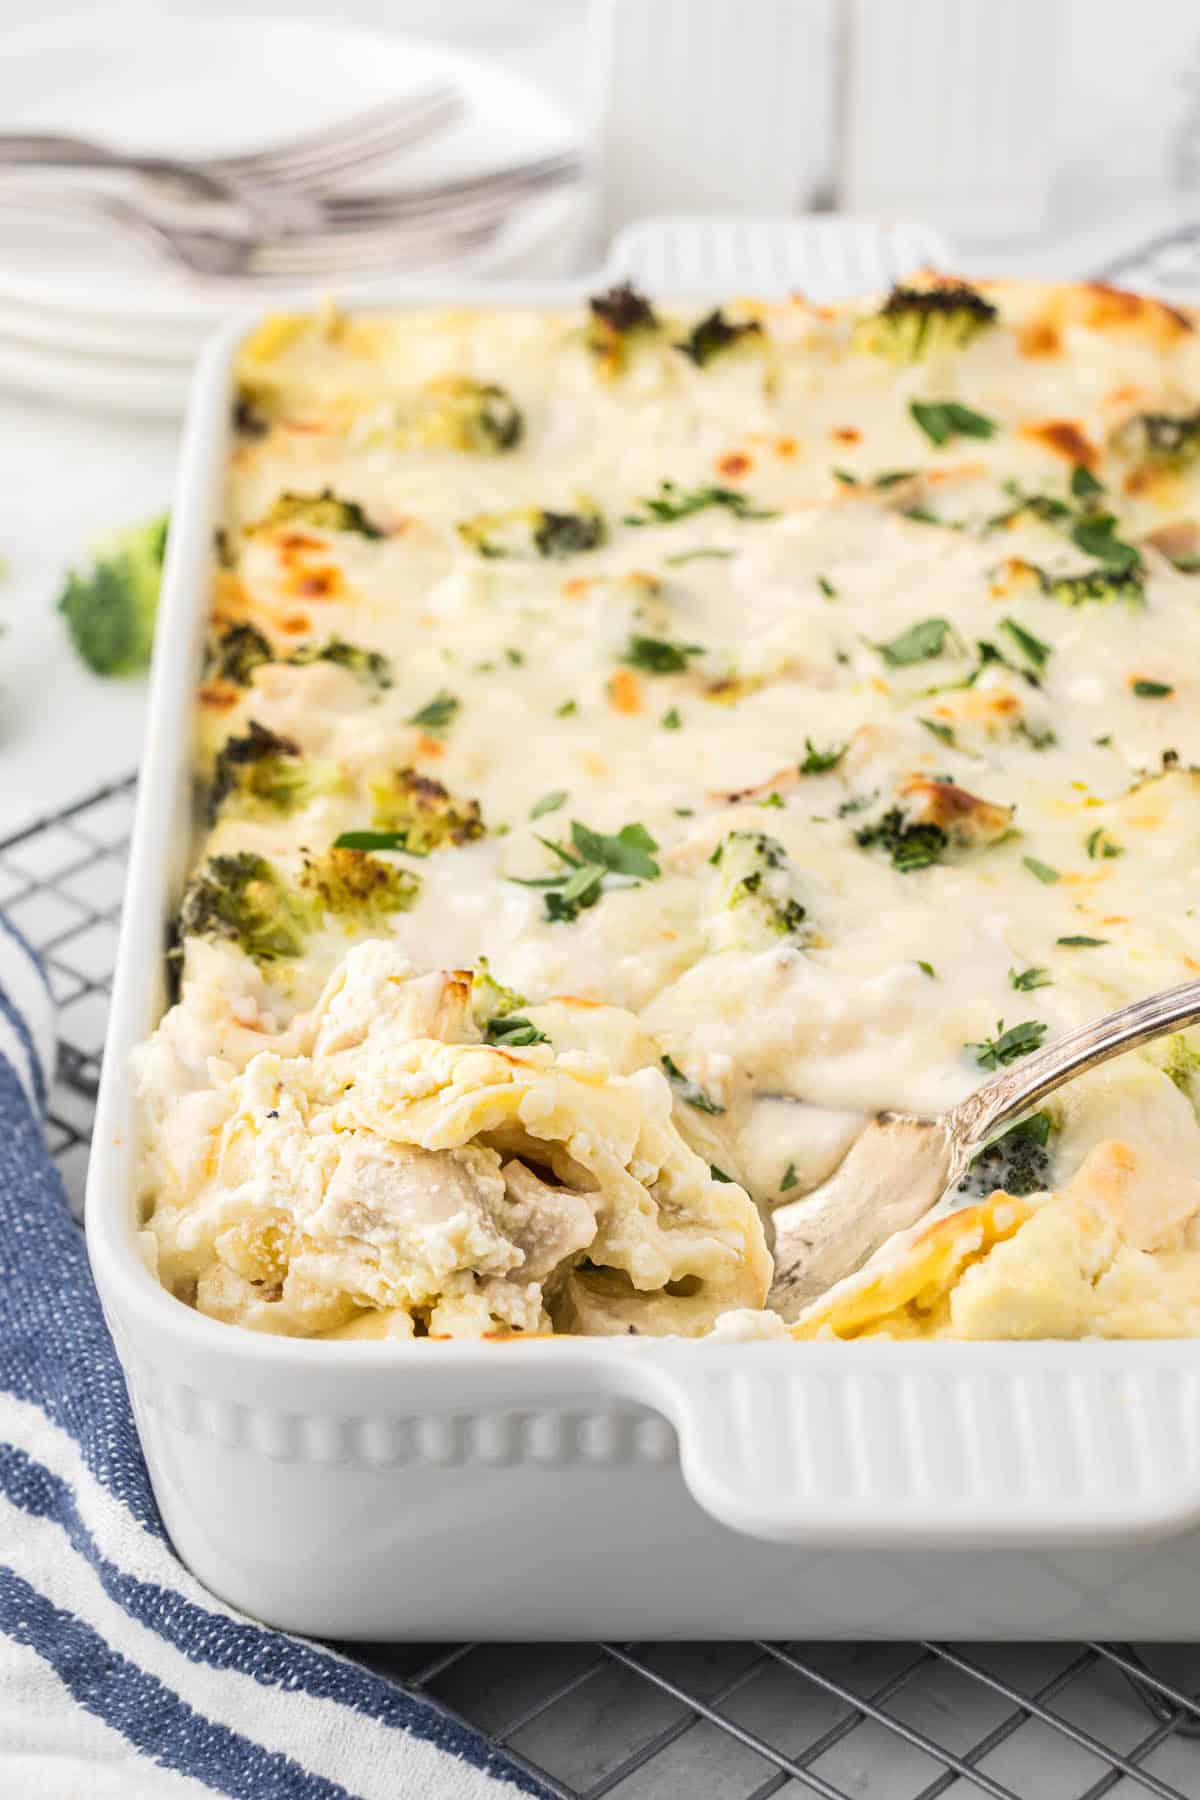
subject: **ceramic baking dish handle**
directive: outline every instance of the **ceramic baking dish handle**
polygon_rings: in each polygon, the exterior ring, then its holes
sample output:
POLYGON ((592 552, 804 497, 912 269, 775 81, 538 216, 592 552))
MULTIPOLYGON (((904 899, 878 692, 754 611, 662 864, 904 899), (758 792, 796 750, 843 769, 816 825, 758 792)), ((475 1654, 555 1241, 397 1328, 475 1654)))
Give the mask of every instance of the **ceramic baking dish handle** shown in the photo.
POLYGON ((611 280, 629 278, 652 294, 783 296, 797 291, 820 303, 882 291, 921 267, 953 268, 953 254, 943 235, 917 221, 811 215, 786 219, 712 215, 678 215, 643 219, 619 232, 612 246, 606 270, 611 280))
POLYGON ((657 1402, 677 1427, 683 1476, 696 1501, 720 1523, 756 1538, 831 1547, 984 1548, 1111 1544, 1170 1536, 1200 1523, 1200 1345, 1105 1344, 891 1345, 885 1372, 875 1344, 690 1346, 693 1355, 656 1359, 657 1402))

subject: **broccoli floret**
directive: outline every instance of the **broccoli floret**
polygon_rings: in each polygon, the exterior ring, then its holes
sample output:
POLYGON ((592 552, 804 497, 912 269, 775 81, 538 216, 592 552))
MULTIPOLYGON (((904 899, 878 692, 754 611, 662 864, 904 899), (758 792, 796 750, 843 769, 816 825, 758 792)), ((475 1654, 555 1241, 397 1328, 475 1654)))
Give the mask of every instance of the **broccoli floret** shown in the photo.
POLYGON ((395 912, 410 909, 420 891, 420 878, 416 873, 400 865, 389 863, 363 850, 333 847, 317 855, 306 856, 300 878, 300 885, 324 913, 357 919, 365 923, 377 921, 395 912))
POLYGON ((368 539, 382 539, 386 534, 367 515, 357 502, 343 500, 336 496, 331 488, 326 487, 313 495, 287 491, 278 497, 270 509, 251 529, 256 530, 270 529, 282 525, 296 523, 327 531, 356 534, 368 539))
POLYGON ((1176 472, 1184 471, 1200 460, 1200 410, 1184 414, 1152 413, 1139 414, 1125 423, 1116 434, 1115 441, 1121 451, 1139 463, 1176 472))
POLYGON ((247 623, 239 623, 229 627, 209 649, 207 661, 208 673, 241 686, 249 686, 254 669, 273 660, 273 651, 266 637, 255 627, 247 623))
POLYGON ((505 1018, 518 1013, 527 1003, 524 996, 493 978, 486 956, 480 955, 477 961, 472 980, 471 1003, 472 1018, 480 1030, 484 1032, 493 1020, 505 1018))
POLYGON ((438 447, 484 454, 497 454, 511 450, 520 443, 524 430, 524 417, 506 389, 495 383, 483 383, 469 377, 450 374, 428 383, 412 419, 401 430, 402 438, 425 447, 438 447))
POLYGON ((940 351, 963 348, 971 339, 998 319, 997 309, 974 289, 962 282, 924 289, 895 286, 881 311, 858 322, 853 335, 853 347, 904 362, 917 361, 940 351))
POLYGON ((324 645, 308 644, 300 647, 287 659, 290 664, 304 666, 321 660, 349 670, 366 687, 379 693, 393 685, 391 666, 387 658, 380 652, 362 649, 333 636, 324 645))
POLYGON ((192 878, 184 894, 179 917, 179 937, 202 936, 235 942, 246 955, 261 963, 300 956, 313 921, 311 907, 291 892, 269 860, 248 851, 211 857, 192 878))
POLYGON ((940 861, 949 843, 948 833, 937 824, 911 822, 901 808, 897 806, 891 808, 876 821, 859 829, 855 834, 855 843, 864 848, 878 847, 890 856, 893 866, 900 872, 909 872, 930 866, 940 861))
POLYGON ((233 796, 243 812, 277 812, 287 817, 319 796, 340 786, 340 772, 336 765, 311 762, 304 758, 297 744, 251 720, 244 735, 228 737, 217 758, 209 805, 213 818, 233 796))
POLYGON ((1050 1158, 1047 1147, 1052 1128, 1050 1113, 1040 1111, 1012 1126, 977 1155, 958 1185, 958 1192, 973 1197, 984 1197, 999 1189, 1019 1197, 1046 1190, 1049 1184, 1050 1158))
POLYGON ((624 336, 638 330, 649 330, 657 328, 659 322, 650 302, 627 280, 588 300, 589 310, 593 318, 609 331, 624 336))
POLYGON ((546 559, 560 559, 597 548, 607 538, 604 517, 593 507, 584 504, 577 513, 558 512, 531 507, 519 507, 496 513, 479 514, 458 524, 457 530, 463 541, 485 558, 494 559, 526 555, 531 551, 546 559))
POLYGON ((373 806, 373 823, 378 830, 394 834, 394 847, 422 856, 446 845, 463 845, 486 834, 478 800, 461 800, 451 795, 442 784, 410 767, 391 771, 370 783, 373 806))
POLYGON ((150 662, 168 530, 168 516, 163 514, 142 525, 103 535, 91 544, 91 568, 85 573, 71 571, 58 603, 76 651, 93 672, 108 677, 140 673, 150 662))
POLYGON ((796 895, 796 873, 781 843, 763 832, 733 831, 722 840, 708 860, 720 871, 720 902, 726 917, 719 922, 717 935, 723 946, 745 946, 758 940, 781 937, 797 940, 807 911, 796 895))
POLYGON ((718 308, 697 323, 687 337, 673 346, 701 369, 714 357, 749 336, 761 335, 763 326, 757 321, 732 322, 726 319, 721 309, 718 308))

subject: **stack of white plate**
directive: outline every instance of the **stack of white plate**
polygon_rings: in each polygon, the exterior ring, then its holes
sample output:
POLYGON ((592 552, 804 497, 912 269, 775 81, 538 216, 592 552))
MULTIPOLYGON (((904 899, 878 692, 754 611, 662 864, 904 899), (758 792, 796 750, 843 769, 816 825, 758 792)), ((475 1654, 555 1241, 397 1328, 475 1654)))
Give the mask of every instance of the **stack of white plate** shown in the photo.
MULTIPOLYGON (((0 66, 0 131, 70 131, 134 151, 187 157, 253 150, 435 84, 455 85, 467 108, 459 123, 364 175, 355 185, 379 190, 468 175, 574 147, 575 135, 563 111, 535 87, 496 67, 431 44, 335 27, 282 21, 155 19, 148 11, 122 22, 118 9, 105 7, 94 18, 5 34, 0 66)), ((170 417, 181 410, 195 353, 212 328, 239 311, 287 302, 288 285, 260 278, 206 279, 172 268, 114 228, 57 216, 6 211, 0 205, 0 386, 111 410, 170 417)), ((587 210, 583 185, 542 192, 520 203, 490 240, 449 264, 399 263, 385 278, 562 272, 577 252, 587 210)), ((346 286, 333 273, 321 287, 346 286)), ((6 171, 24 184, 28 170, 6 171)))

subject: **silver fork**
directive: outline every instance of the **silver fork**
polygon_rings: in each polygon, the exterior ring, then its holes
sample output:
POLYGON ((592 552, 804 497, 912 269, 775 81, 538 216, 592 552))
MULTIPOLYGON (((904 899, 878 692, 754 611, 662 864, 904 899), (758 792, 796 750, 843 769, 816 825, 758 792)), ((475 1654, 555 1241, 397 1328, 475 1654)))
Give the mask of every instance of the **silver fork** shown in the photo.
POLYGON ((406 192, 398 209, 389 208, 378 195, 376 205, 360 216, 348 211, 315 231, 266 233, 252 223, 226 231, 179 224, 136 204, 130 197, 84 188, 62 188, 0 180, 0 209, 39 214, 51 211, 112 223, 157 256, 207 276, 270 275, 294 278, 387 269, 401 256, 435 257, 484 240, 515 201, 525 193, 567 179, 578 172, 577 158, 566 156, 541 159, 476 179, 471 191, 452 205, 441 200, 446 183, 406 192))
POLYGON ((463 99, 455 88, 443 84, 369 109, 351 117, 249 153, 194 158, 141 155, 81 136, 49 133, 0 133, 0 164, 123 170, 163 180, 204 199, 222 198, 241 185, 281 188, 318 186, 343 173, 386 158, 444 129, 463 113, 463 99))
POLYGON ((1200 1021, 1200 981, 1193 981, 1130 1004, 1056 1040, 981 1087, 946 1114, 931 1119, 885 1112, 863 1130, 834 1174, 812 1192, 775 1210, 775 1275, 767 1303, 789 1320, 838 1281, 860 1268, 894 1233, 910 1228, 949 1194, 998 1128, 1023 1116, 1064 1083, 1122 1053, 1200 1021))

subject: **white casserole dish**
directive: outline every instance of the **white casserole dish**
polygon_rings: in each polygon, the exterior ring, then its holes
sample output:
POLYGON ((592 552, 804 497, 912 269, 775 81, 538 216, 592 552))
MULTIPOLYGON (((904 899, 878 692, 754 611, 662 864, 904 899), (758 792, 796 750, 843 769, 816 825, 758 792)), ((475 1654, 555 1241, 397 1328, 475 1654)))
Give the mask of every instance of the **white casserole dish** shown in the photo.
MULTIPOLYGON (((164 1010, 161 944, 188 858, 192 784, 190 715, 203 637, 212 535, 229 429, 231 363, 245 320, 210 349, 197 374, 173 516, 126 906, 88 1188, 88 1245, 164 1519, 183 1560, 224 1599, 285 1629, 346 1638, 930 1635, 967 1637, 1194 1636, 1200 1612, 1200 1346, 1194 1343, 703 1343, 639 1338, 516 1343, 314 1342, 242 1332, 189 1310, 158 1286, 135 1249, 132 1052, 164 1010)), ((698 297, 805 286, 826 293, 867 290, 940 253, 929 234, 836 223, 679 222, 637 227, 618 242, 609 273, 572 284, 473 291, 472 300, 560 305, 619 275, 698 297)), ((371 298, 373 308, 463 298, 409 289, 371 298)))

